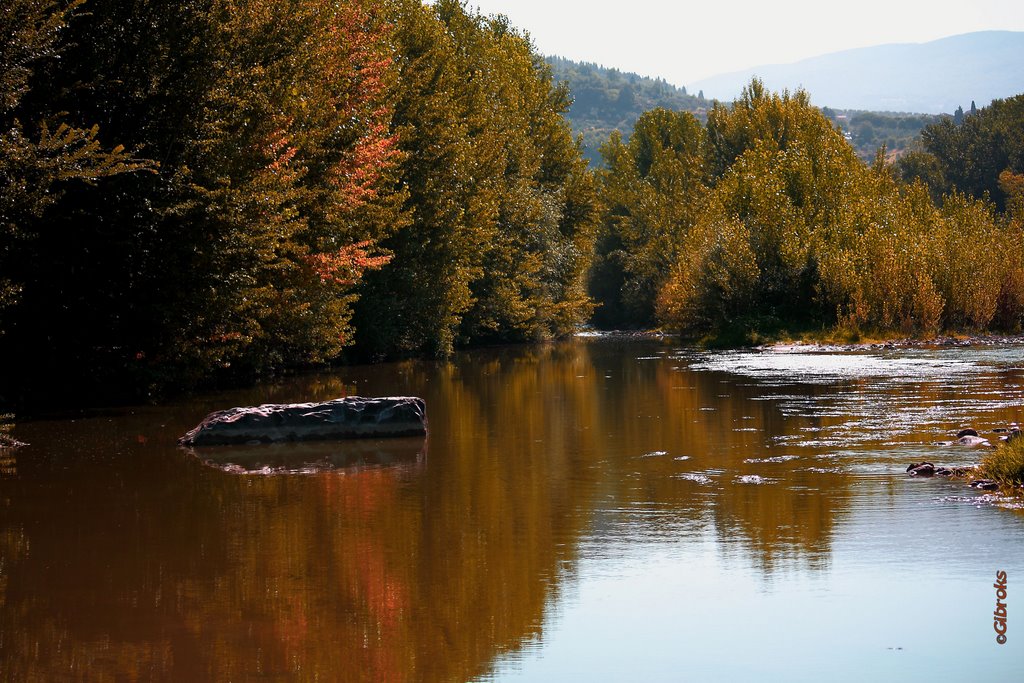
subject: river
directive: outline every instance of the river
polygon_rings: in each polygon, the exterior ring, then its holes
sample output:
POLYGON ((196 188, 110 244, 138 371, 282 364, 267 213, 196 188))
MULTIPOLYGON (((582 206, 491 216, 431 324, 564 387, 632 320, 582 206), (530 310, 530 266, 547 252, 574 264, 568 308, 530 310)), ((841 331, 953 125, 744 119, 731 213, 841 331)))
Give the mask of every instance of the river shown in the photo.
POLYGON ((910 478, 903 472, 910 461, 962 466, 979 461, 982 450, 935 445, 965 425, 982 431, 1024 420, 1024 346, 859 351, 699 351, 661 340, 578 339, 558 344, 464 352, 450 362, 411 361, 349 368, 166 404, 19 423, 13 435, 30 444, 0 462, 0 681, 489 681, 1018 680, 1024 668, 1024 514, 1011 503, 953 480, 910 478), (184 451, 174 442, 210 411, 237 405, 322 400, 344 395, 417 395, 426 398, 430 433, 426 440, 184 451), (996 572, 1007 572, 1007 643, 997 644, 993 622, 996 572))

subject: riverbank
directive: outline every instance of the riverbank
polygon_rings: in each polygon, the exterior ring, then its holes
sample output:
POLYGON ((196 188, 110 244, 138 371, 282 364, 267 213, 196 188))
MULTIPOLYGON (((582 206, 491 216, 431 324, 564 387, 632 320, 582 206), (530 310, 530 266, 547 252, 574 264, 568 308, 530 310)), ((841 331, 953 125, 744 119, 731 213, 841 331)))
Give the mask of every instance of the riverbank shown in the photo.
POLYGON ((15 417, 11 414, 0 414, 0 453, 6 450, 13 450, 25 444, 12 437, 9 433, 14 426, 13 421, 15 417))
POLYGON ((779 350, 805 350, 844 351, 928 348, 1019 345, 1024 344, 1024 335, 986 335, 953 334, 922 338, 909 337, 869 338, 851 341, 840 338, 826 338, 818 339, 810 338, 782 339, 755 345, 757 348, 779 350))
POLYGON ((1024 345, 1024 334, 979 334, 959 332, 927 337, 910 337, 897 333, 876 332, 869 334, 855 334, 845 330, 817 330, 793 333, 786 331, 775 333, 763 333, 751 331, 740 333, 732 331, 696 338, 656 328, 635 330, 607 330, 585 329, 576 333, 574 337, 588 339, 675 339, 683 343, 691 343, 704 348, 728 349, 733 348, 755 348, 765 350, 853 351, 895 349, 1020 345, 1024 345))

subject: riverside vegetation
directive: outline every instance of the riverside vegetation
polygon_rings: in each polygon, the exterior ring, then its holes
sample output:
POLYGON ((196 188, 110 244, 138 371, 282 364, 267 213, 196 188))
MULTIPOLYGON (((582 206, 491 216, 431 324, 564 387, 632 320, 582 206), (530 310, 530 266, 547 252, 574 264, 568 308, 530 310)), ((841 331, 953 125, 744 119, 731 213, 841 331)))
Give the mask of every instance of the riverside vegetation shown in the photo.
POLYGON ((942 331, 1019 330, 1024 314, 1024 95, 998 102, 969 116, 925 127, 918 150, 891 164, 883 153, 867 165, 804 92, 773 94, 754 80, 731 106, 709 103, 705 123, 685 112, 657 108, 639 116, 628 142, 614 132, 601 149, 606 168, 591 172, 563 116, 572 102, 525 35, 501 17, 481 16, 461 2, 269 0, 110 3, 11 0, 0 13, 5 42, 0 56, 0 353, 6 360, 0 404, 30 401, 35 387, 73 389, 72 402, 130 390, 142 394, 359 357, 446 356, 460 345, 559 338, 587 322, 616 327, 664 326, 693 336, 742 341, 785 330, 832 329, 851 336, 890 332, 930 335, 942 331))
POLYGON ((602 173, 606 206, 595 266, 595 286, 610 304, 604 311, 610 322, 636 321, 666 324, 697 335, 836 325, 855 334, 884 330, 929 336, 944 330, 1019 329, 1024 308, 1024 264, 1021 253, 1021 165, 1024 146, 1007 121, 1024 117, 1024 97, 1020 96, 978 112, 968 124, 925 129, 924 149, 900 165, 889 165, 881 152, 873 166, 861 162, 836 128, 808 100, 806 92, 770 94, 755 80, 732 106, 715 105, 703 127, 691 114, 656 110, 642 116, 627 144, 614 134, 603 151, 608 169, 602 173), (968 177, 977 182, 966 187, 960 184, 961 159, 977 158, 968 177), (990 139, 1001 155, 991 158, 990 139))
POLYGON ((983 475, 999 483, 1001 488, 1005 490, 1020 490, 1024 485, 1024 440, 1018 438, 1002 444, 983 458, 980 469, 983 475))
POLYGON ((6 382, 0 393, 13 402, 33 386, 160 388, 234 377, 249 379, 286 367, 331 362, 347 348, 370 358, 409 353, 449 354, 457 344, 495 340, 529 340, 568 334, 593 309, 584 287, 597 217, 596 186, 561 115, 569 101, 525 36, 502 19, 470 13, 459 2, 272 0, 107 3, 12 0, 0 14, 5 44, 0 56, 0 273, 3 277, 0 322, 6 382))

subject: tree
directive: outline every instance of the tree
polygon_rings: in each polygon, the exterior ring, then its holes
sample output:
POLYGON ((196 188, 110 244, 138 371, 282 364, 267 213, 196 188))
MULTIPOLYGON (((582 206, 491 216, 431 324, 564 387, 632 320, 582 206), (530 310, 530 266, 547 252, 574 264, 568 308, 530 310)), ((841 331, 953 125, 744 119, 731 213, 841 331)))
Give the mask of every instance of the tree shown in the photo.
POLYGON ((368 353, 390 355, 421 351, 440 356, 449 355, 455 346, 470 340, 537 338, 563 334, 584 320, 590 309, 582 284, 592 251, 593 182, 560 114, 569 106, 566 91, 552 85, 550 71, 527 40, 502 18, 469 13, 461 2, 445 0, 428 7, 412 0, 400 0, 393 8, 400 68, 394 123, 405 159, 400 171, 413 221, 382 243, 395 257, 388 266, 365 280, 357 310, 360 348, 368 353))
POLYGON ((591 288, 602 307, 597 321, 603 325, 649 325, 653 323, 655 300, 682 248, 684 239, 697 218, 704 195, 706 138, 703 128, 692 114, 655 108, 640 117, 627 144, 615 133, 601 150, 608 170, 601 173, 605 205, 605 215, 591 288))
POLYGON ((140 0, 134 3, 99 3, 67 22, 65 59, 37 73, 25 102, 33 110, 69 111, 77 120, 96 121, 128 145, 161 162, 158 174, 121 176, 65 194, 46 219, 46 249, 24 250, 18 258, 26 283, 18 333, 11 341, 11 351, 28 358, 44 355, 72 380, 86 370, 97 383, 119 386, 151 381, 183 383, 228 371, 245 377, 286 365, 322 362, 335 356, 353 339, 349 322, 354 288, 364 271, 382 265, 387 256, 376 251, 373 242, 402 223, 392 171, 398 159, 387 101, 391 68, 386 25, 360 0, 328 5, 317 1, 140 0))
POLYGON ((25 283, 25 275, 19 262, 25 251, 38 248, 40 238, 49 238, 40 222, 46 210, 56 202, 67 187, 153 167, 149 162, 135 159, 121 146, 106 148, 99 139, 99 127, 94 124, 74 125, 66 122, 57 108, 25 106, 35 71, 49 63, 55 63, 62 49, 61 35, 84 0, 62 3, 33 0, 9 0, 0 11, 0 35, 5 36, 0 46, 0 274, 0 336, 10 324, 5 319, 5 310, 18 302, 25 283))
POLYGON ((976 114, 965 118, 961 126, 948 119, 926 127, 922 132, 921 139, 924 151, 933 156, 942 172, 942 185, 932 189, 941 194, 956 189, 979 199, 988 194, 1000 210, 1005 210, 1007 196, 999 186, 999 175, 1006 169, 1018 171, 1024 167, 1024 94, 1004 100, 995 100, 987 107, 977 110, 976 114))

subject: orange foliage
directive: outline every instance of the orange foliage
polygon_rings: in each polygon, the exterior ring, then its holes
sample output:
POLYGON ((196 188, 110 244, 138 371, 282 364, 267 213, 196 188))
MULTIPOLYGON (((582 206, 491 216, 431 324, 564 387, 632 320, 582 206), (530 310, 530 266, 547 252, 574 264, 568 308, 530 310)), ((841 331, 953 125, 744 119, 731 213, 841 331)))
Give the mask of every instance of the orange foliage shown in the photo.
POLYGON ((371 256, 368 250, 374 244, 371 240, 367 240, 343 247, 336 252, 312 254, 306 257, 307 262, 323 283, 331 283, 349 286, 358 282, 365 271, 379 269, 391 261, 392 255, 371 256))
POLYGON ((339 70, 348 71, 333 76, 346 78, 353 85, 346 94, 345 109, 359 114, 365 125, 360 136, 342 157, 331 173, 332 179, 342 197, 342 206, 351 210, 377 198, 378 187, 383 173, 398 161, 397 135, 390 132, 391 111, 389 107, 380 105, 385 99, 388 75, 393 71, 393 56, 382 51, 382 33, 387 33, 391 27, 375 20, 361 3, 349 3, 332 20, 327 32, 332 38, 324 48, 339 50, 334 63, 339 70))

